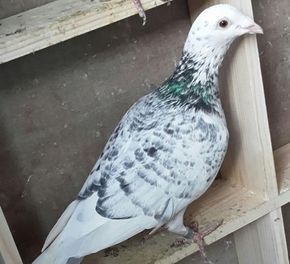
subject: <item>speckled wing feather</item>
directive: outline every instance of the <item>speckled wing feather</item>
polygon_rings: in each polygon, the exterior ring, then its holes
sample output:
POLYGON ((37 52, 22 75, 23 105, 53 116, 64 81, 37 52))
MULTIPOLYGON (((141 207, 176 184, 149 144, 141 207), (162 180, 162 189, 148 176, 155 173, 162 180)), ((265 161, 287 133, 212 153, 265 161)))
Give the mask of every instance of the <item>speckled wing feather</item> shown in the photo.
POLYGON ((179 107, 173 108, 160 99, 157 90, 144 97, 134 104, 121 121, 110 138, 104 150, 79 195, 79 199, 85 199, 97 191, 96 211, 102 216, 113 219, 123 219, 143 215, 151 216, 163 223, 167 223, 176 214, 204 192, 205 186, 210 184, 216 174, 216 169, 222 161, 225 150, 224 146, 218 144, 217 136, 221 127, 219 123, 215 124, 204 120, 202 113, 197 113, 193 110, 182 111, 179 107), (212 155, 212 150, 216 148, 216 157, 212 155))

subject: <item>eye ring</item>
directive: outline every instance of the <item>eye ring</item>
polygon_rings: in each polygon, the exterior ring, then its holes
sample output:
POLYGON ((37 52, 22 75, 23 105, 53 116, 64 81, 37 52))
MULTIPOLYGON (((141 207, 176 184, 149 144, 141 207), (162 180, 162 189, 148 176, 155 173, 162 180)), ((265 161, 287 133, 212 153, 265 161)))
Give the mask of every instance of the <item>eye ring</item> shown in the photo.
POLYGON ((223 19, 219 22, 219 27, 224 28, 226 28, 229 24, 229 22, 227 20, 223 19))

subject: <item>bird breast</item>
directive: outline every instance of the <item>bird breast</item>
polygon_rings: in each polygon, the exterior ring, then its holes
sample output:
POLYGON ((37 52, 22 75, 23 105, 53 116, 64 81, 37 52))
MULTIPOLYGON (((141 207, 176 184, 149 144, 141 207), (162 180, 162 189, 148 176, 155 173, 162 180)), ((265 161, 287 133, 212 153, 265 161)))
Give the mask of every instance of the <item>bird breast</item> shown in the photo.
POLYGON ((202 112, 182 117, 182 121, 171 122, 172 125, 167 128, 172 134, 171 147, 172 145, 171 154, 172 158, 168 157, 168 163, 172 162, 176 166, 172 166, 172 172, 178 176, 177 189, 180 185, 181 196, 192 200, 196 199, 206 191, 216 176, 220 168, 226 152, 228 144, 228 132, 225 120, 224 115, 208 114, 202 112), (190 118, 191 122, 187 122, 190 118))

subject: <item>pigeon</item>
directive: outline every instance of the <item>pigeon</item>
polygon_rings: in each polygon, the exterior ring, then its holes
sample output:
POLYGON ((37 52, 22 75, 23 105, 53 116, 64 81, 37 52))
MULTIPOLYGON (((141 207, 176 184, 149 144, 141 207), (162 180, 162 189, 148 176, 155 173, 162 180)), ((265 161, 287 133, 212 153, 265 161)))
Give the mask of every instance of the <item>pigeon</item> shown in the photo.
POLYGON ((201 196, 213 182, 221 166, 227 150, 229 134, 219 95, 218 84, 218 71, 227 50, 235 39, 245 34, 254 34, 263 33, 262 28, 232 5, 220 4, 207 8, 197 17, 190 30, 184 46, 180 60, 172 75, 157 88, 139 99, 125 114, 113 132, 75 200, 68 206, 47 237, 40 256, 32 264, 55 264, 80 263, 83 257, 119 243, 145 230, 154 232, 163 226, 170 231, 198 244, 203 251, 202 246, 196 238, 203 239, 203 235, 198 236, 193 227, 183 225, 183 216, 188 205, 201 196))

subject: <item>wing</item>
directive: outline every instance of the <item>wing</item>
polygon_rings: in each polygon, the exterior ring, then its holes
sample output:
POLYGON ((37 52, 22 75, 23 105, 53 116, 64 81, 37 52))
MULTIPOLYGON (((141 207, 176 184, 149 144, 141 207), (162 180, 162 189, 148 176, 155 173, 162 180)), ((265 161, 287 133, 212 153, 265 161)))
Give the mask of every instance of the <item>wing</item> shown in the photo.
MULTIPOLYGON (((136 104, 132 106, 116 128, 106 145, 104 150, 79 194, 79 199, 85 199, 95 192, 97 193, 96 210, 102 216, 113 219, 122 219, 135 217, 143 214, 148 216, 152 216, 157 220, 163 222, 167 222, 179 211, 189 204, 192 198, 189 193, 188 187, 191 183, 179 180, 179 175, 185 175, 187 170, 192 170, 195 164, 188 162, 184 165, 180 166, 183 161, 184 163, 181 144, 186 145, 186 142, 182 142, 180 131, 181 124, 177 124, 178 120, 175 113, 170 113, 170 108, 166 108, 158 98, 152 93, 140 99, 136 104)), ((188 133, 192 132, 193 127, 190 127, 182 133, 188 133)))

